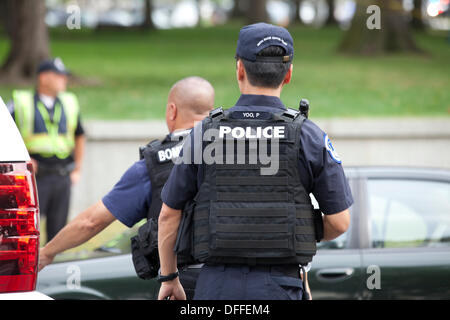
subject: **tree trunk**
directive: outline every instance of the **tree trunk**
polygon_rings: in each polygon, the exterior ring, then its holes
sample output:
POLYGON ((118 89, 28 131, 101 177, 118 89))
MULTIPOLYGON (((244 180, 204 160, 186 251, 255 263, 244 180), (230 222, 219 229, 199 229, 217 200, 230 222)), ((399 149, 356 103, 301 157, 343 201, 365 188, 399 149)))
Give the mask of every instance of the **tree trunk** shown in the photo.
POLYGON ((231 18, 240 18, 244 16, 245 11, 243 7, 244 3, 243 4, 243 0, 234 0, 234 6, 231 12, 231 18))
POLYGON ((203 23, 201 13, 201 0, 196 0, 196 8, 198 17, 197 26, 202 26, 203 23))
POLYGON ((412 12, 412 23, 411 21, 412 27, 416 30, 424 30, 425 26, 423 21, 422 10, 422 6, 423 0, 414 0, 414 8, 412 12))
POLYGON ((8 4, 6 0, 0 0, 0 30, 6 30, 7 28, 7 13, 7 4, 8 4))
POLYGON ((45 23, 45 12, 46 14, 45 0, 8 0, 8 15, 11 19, 12 26, 10 50, 6 59, 0 70, 0 81, 11 83, 28 83, 34 80, 37 68, 40 62, 50 56, 49 49, 49 40, 47 27, 45 23))
POLYGON ((266 8, 266 0, 248 0, 247 17, 249 25, 250 24, 260 22, 267 22, 268 20, 268 16, 266 8))
POLYGON ((407 18, 406 12, 404 12, 401 0, 359 0, 356 11, 350 28, 346 33, 343 40, 340 45, 339 50, 342 52, 347 53, 371 55, 394 52, 412 52, 416 53, 423 52, 416 45, 411 32, 407 18), (369 17, 373 16, 373 13, 367 13, 366 10, 371 4, 376 4, 380 9, 380 29, 369 29, 367 24, 369 17))
POLYGON ((334 16, 335 5, 334 0, 327 0, 328 10, 329 8, 329 13, 328 17, 326 21, 326 25, 333 25, 337 24, 337 22, 334 16))
POLYGON ((300 11, 302 0, 294 0, 293 7, 295 11, 293 22, 296 23, 303 23, 303 22, 300 18, 300 11))
POLYGON ((154 29, 154 25, 152 19, 152 0, 145 0, 144 11, 144 20, 141 27, 145 30, 154 29))

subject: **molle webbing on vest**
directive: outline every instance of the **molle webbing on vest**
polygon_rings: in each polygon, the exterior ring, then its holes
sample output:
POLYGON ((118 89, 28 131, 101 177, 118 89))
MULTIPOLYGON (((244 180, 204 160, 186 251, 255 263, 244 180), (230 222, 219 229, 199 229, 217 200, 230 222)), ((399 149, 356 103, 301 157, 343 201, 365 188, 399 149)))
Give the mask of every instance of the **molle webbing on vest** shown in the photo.
MULTIPOLYGON (((261 169, 269 165, 258 163, 249 163, 249 148, 245 149, 245 164, 220 164, 216 163, 205 166, 205 181, 201 186, 196 198, 198 199, 194 217, 194 257, 202 262, 264 264, 303 264, 311 261, 316 251, 316 244, 311 201, 299 179, 298 160, 300 148, 300 131, 304 118, 292 113, 277 115, 268 120, 243 120, 230 117, 230 113, 222 112, 222 114, 215 113, 213 118, 208 118, 204 123, 204 131, 211 128, 232 134, 243 135, 245 130, 247 137, 261 133, 281 132, 279 143, 278 171, 272 175, 261 175, 261 169)), ((261 140, 257 139, 257 150, 260 146, 261 140)), ((235 147, 234 160, 238 157, 235 147)), ((224 149, 227 142, 223 142, 224 149)))

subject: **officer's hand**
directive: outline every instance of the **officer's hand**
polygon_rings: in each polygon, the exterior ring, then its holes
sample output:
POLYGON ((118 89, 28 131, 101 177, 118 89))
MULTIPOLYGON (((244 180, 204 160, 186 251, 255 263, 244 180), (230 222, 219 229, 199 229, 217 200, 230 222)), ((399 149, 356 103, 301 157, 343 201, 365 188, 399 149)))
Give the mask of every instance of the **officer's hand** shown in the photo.
POLYGON ((73 170, 70 174, 70 177, 72 185, 76 185, 79 181, 80 179, 81 173, 79 169, 77 169, 73 170))
POLYGON ((158 298, 158 300, 167 300, 165 299, 174 300, 186 300, 186 296, 183 288, 179 280, 179 278, 177 278, 171 281, 162 282, 159 293, 158 298))
POLYGON ((31 158, 30 157, 31 165, 32 163, 34 173, 37 174, 38 170, 38 163, 35 159, 31 158))
POLYGON ((40 271, 46 266, 51 263, 53 262, 54 256, 47 254, 45 247, 40 249, 39 257, 38 272, 40 271))

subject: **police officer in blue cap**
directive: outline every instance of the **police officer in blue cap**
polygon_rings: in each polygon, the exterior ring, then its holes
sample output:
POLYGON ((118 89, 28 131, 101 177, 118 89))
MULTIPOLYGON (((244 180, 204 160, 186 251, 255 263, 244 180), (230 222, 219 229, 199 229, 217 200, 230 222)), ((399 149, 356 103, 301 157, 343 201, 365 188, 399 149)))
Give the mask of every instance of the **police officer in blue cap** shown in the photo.
POLYGON ((71 186, 79 181, 81 173, 81 169, 85 146, 85 137, 80 118, 80 109, 77 97, 73 93, 66 91, 69 71, 59 57, 41 62, 37 71, 37 83, 36 90, 15 90, 12 95, 13 99, 8 103, 8 107, 19 129, 30 155, 36 174, 40 209, 47 219, 47 241, 51 240, 66 223, 69 209, 71 186))
POLYGON ((175 165, 162 192, 163 204, 159 219, 159 253, 161 262, 160 275, 161 286, 159 299, 185 299, 184 291, 178 279, 176 249, 177 232, 185 223, 185 212, 180 210, 190 203, 194 203, 192 223, 192 256, 204 264, 196 286, 195 299, 303 299, 305 290, 301 277, 301 268, 310 263, 316 252, 316 241, 334 239, 347 230, 349 225, 349 208, 354 201, 339 158, 326 133, 296 110, 286 108, 280 99, 282 88, 292 80, 293 40, 286 28, 260 23, 243 27, 240 32, 236 52, 236 74, 241 94, 234 107, 228 110, 216 109, 191 132, 191 144, 185 144, 182 150, 184 161, 175 165), (316 198, 322 213, 318 214, 311 205, 310 193, 316 198), (320 236, 320 226, 324 232, 320 236))

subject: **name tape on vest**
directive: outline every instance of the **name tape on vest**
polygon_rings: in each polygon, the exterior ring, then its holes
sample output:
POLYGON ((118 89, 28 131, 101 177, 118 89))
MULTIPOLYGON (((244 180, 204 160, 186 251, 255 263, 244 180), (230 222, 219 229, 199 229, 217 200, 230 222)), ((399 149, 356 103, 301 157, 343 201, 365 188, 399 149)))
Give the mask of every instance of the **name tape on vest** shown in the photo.
POLYGON ((236 119, 256 120, 268 120, 272 118, 272 113, 260 111, 235 111, 231 113, 231 118, 236 119))
POLYGON ((180 152, 182 147, 182 145, 177 145, 177 146, 163 150, 158 151, 158 162, 161 163, 166 162, 175 158, 179 157, 180 152))
POLYGON ((219 126, 219 138, 225 138, 225 136, 230 136, 235 139, 240 139, 244 138, 249 139, 258 139, 262 138, 273 139, 278 139, 285 138, 285 126, 278 126, 256 127, 236 127, 232 128, 227 126, 219 126))

